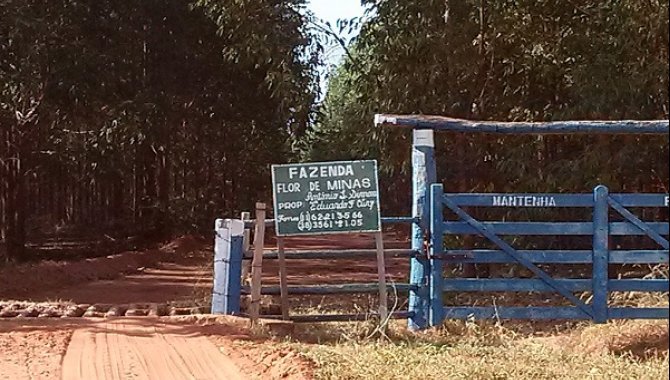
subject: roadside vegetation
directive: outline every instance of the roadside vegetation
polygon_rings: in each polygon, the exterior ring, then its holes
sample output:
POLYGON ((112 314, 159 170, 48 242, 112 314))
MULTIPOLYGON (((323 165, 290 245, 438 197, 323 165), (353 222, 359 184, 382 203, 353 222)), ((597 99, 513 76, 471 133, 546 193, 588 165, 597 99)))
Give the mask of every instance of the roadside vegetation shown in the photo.
POLYGON ((0 262, 45 258, 36 249, 55 240, 70 242, 94 235, 104 245, 129 236, 158 240, 183 231, 209 231, 215 217, 232 215, 266 196, 269 188, 269 163, 289 160, 291 143, 308 127, 317 91, 316 67, 320 56, 315 34, 307 26, 311 16, 304 11, 305 0, 258 2, 152 0, 148 1, 67 0, 47 1, 0 1, 0 262))
MULTIPOLYGON (((437 378, 448 379, 669 379, 668 321, 627 320, 597 324, 581 321, 446 321, 441 327, 417 332, 408 331, 404 321, 391 321, 382 335, 377 321, 371 319, 361 322, 343 323, 297 324, 286 330, 260 330, 256 332, 258 338, 268 339, 261 349, 252 342, 236 342, 241 347, 260 349, 259 357, 283 350, 292 350, 300 353, 316 379, 352 380, 437 378)), ((668 306, 668 293, 637 294, 628 293, 613 295, 612 303, 627 298, 629 306, 651 307, 668 306)))
MULTIPOLYGON (((417 0, 363 1, 369 10, 367 16, 326 26, 307 11, 305 0, 277 1, 84 1, 62 0, 50 2, 8 0, 0 3, 0 262, 46 258, 67 243, 91 240, 76 256, 82 256, 133 237, 150 241, 187 231, 209 231, 214 217, 233 217, 260 200, 269 203, 269 164, 289 161, 378 158, 384 215, 406 215, 410 212, 409 137, 398 130, 372 128, 374 112, 439 114, 462 118, 524 121, 579 119, 668 119, 668 3, 663 1, 582 1, 565 4, 547 0, 523 2, 417 0), (329 70, 328 88, 318 88, 324 48, 339 43, 347 49, 343 63, 329 70), (339 37, 340 30, 361 30, 351 42, 339 37)), ((438 176, 447 191, 583 192, 603 183, 613 191, 668 192, 668 159, 668 139, 644 136, 585 136, 507 137, 438 133, 438 176)))
POLYGON ((496 324, 468 322, 449 322, 441 329, 420 334, 400 332, 389 341, 351 339, 322 344, 291 343, 315 364, 315 378, 320 379, 403 379, 426 378, 461 379, 596 379, 668 379, 667 326, 665 322, 652 322, 628 321, 599 326, 588 324, 557 326, 551 328, 564 331, 533 331, 533 326, 518 327, 511 323, 496 324))

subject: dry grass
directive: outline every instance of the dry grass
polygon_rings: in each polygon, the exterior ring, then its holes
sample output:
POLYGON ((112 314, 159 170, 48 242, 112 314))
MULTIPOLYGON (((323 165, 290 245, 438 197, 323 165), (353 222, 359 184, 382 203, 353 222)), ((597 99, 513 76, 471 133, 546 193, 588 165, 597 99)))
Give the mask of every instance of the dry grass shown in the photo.
MULTIPOLYGON (((392 321, 389 325, 386 335, 381 337, 375 320, 353 323, 297 324, 290 338, 276 339, 266 348, 294 350, 314 365, 313 374, 316 379, 551 379, 668 379, 668 321, 620 320, 598 325, 588 322, 540 322, 448 321, 441 328, 417 333, 405 329, 405 321, 392 321)), ((610 306, 668 306, 668 293, 628 293, 611 293, 610 306)), ((351 310, 335 310, 312 305, 312 307, 294 308, 292 313, 313 314, 328 312, 351 312, 351 310)))
MULTIPOLYGON (((276 338, 265 343, 259 352, 295 351, 314 365, 313 374, 316 379, 557 379, 668 379, 668 321, 617 321, 599 325, 588 322, 523 322, 449 321, 439 329, 416 333, 406 330, 404 321, 391 321, 386 336, 381 338, 375 320, 354 323, 333 323, 297 325, 289 338, 276 338)), ((344 299, 336 303, 302 298, 297 305, 292 305, 292 314, 302 314, 366 312, 376 306, 375 299, 344 299), (361 309, 340 309, 353 303, 361 309)), ((668 306, 668 293, 611 293, 610 306, 668 306)), ((588 303, 589 293, 581 296, 588 303)), ((267 332, 256 333, 267 338, 267 332)))
POLYGON ((663 322, 628 321, 603 325, 582 324, 561 326, 557 331, 556 326, 523 324, 509 326, 479 322, 450 322, 441 329, 417 334, 409 332, 397 323, 391 326, 389 340, 370 338, 364 324, 325 326, 318 330, 306 326, 297 337, 286 343, 299 351, 315 364, 315 378, 320 379, 414 379, 418 378, 473 379, 668 379, 667 325, 663 322))
MULTIPOLYGON (((668 321, 616 321, 600 325, 584 322, 526 322, 448 321, 439 329, 416 333, 406 330, 404 321, 395 321, 390 324, 386 337, 380 338, 374 320, 357 323, 338 323, 298 325, 292 337, 280 343, 298 351, 314 364, 314 377, 320 379, 527 379, 668 379, 668 321)), ((668 306, 668 294, 612 294, 611 304, 633 306, 668 306)))
POLYGON ((572 352, 587 354, 608 354, 622 356, 637 360, 650 360, 667 357, 669 340, 667 321, 616 321, 603 325, 594 325, 562 335, 550 336, 543 340, 534 338, 537 342, 563 349, 568 349, 572 352))

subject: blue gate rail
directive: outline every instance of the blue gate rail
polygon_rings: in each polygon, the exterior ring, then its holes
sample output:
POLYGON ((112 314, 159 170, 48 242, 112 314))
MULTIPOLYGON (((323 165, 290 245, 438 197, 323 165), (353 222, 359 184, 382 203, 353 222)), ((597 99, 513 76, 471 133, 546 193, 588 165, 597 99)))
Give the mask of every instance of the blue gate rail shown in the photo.
MULTIPOLYGON (((548 264, 546 263, 563 264, 592 264, 592 250, 517 250, 518 254, 535 263, 548 264)), ((501 250, 484 249, 462 250, 458 250, 446 249, 442 255, 436 254, 436 257, 458 264, 467 263, 516 263, 516 261, 501 250)), ((609 253, 609 260, 610 264, 643 264, 664 263, 668 261, 668 250, 611 250, 609 253)))
MULTIPOLYGON (((212 314, 246 315, 240 309, 240 295, 251 293, 249 287, 241 286, 241 262, 250 258, 244 258, 242 252, 242 229, 253 228, 256 222, 252 220, 235 220, 239 225, 238 236, 232 236, 231 232, 222 227, 226 223, 230 224, 234 221, 218 219, 216 223, 214 288, 212 294, 212 314)), ((370 294, 379 292, 379 283, 348 283, 346 284, 327 284, 288 286, 288 294, 292 296, 306 295, 370 294)), ((330 250, 305 250, 285 252, 285 260, 351 259, 376 257, 377 251, 369 249, 332 249, 330 250)), ((379 315, 375 313, 362 313, 360 314, 325 314, 293 315, 289 317, 292 322, 321 322, 366 320, 379 315)), ((409 249, 384 249, 385 257, 401 257, 410 258, 418 256, 419 252, 409 249)), ((417 287, 406 283, 388 283, 387 288, 390 294, 415 292, 417 287)), ((381 217, 382 225, 393 224, 418 224, 418 217, 381 217)), ((389 313, 389 318, 394 319, 413 318, 414 312, 407 310, 394 310, 389 313)), ((261 295, 279 295, 281 289, 277 286, 266 286, 261 288, 261 295)), ((278 259, 278 251, 264 251, 263 259, 278 259)), ((265 219, 265 227, 274 227, 274 219, 265 219)), ((281 316, 263 315, 263 318, 281 318, 281 316)))
POLYGON ((669 263, 668 242, 669 226, 667 222, 643 222, 626 207, 668 207, 668 194, 610 194, 605 186, 597 186, 592 194, 444 194, 442 184, 433 184, 430 193, 430 235, 429 325, 439 325, 444 319, 489 318, 512 319, 589 319, 599 322, 615 319, 644 318, 653 319, 669 319, 668 307, 646 308, 622 307, 608 307, 609 291, 668 292, 669 283, 668 279, 608 279, 608 264, 669 263), (482 222, 474 219, 460 207, 464 206, 487 207, 570 207, 593 208, 593 220, 586 222, 482 222), (550 292, 564 295, 574 306, 486 307, 444 306, 443 292, 500 292, 550 292), (442 265, 446 263, 518 263, 532 271, 537 277, 530 279, 478 279, 470 278, 448 279, 443 277, 442 265), (533 236, 558 235, 591 235, 593 240, 592 250, 516 250, 498 235, 533 236), (577 279, 553 278, 534 264, 592 264, 593 271, 591 279, 577 279), (481 235, 497 245, 498 249, 443 249, 443 235, 469 235, 481 235), (646 235, 664 249, 654 250, 609 250, 609 236, 624 236, 628 235, 646 235), (586 304, 572 293, 592 291, 592 303, 586 304), (459 217, 459 221, 445 221, 443 215, 445 206, 459 217), (623 217, 624 222, 609 222, 609 215, 611 208, 623 217))

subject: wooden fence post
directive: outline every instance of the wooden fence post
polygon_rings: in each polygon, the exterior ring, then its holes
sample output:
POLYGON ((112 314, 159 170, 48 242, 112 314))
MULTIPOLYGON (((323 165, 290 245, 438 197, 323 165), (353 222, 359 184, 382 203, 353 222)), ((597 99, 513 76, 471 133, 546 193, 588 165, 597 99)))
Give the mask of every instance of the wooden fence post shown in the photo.
POLYGON ((598 185, 594 190, 593 227, 592 279, 593 295, 592 300, 593 318, 596 323, 605 323, 608 318, 608 301, 609 293, 608 289, 609 243, 609 221, 608 188, 602 185, 598 185))
POLYGON ((264 247, 265 227, 266 205, 267 204, 258 202, 256 206, 255 231, 254 236, 254 253, 251 267, 252 271, 251 296, 250 313, 251 321, 252 325, 256 323, 259 317, 260 311, 261 287, 262 273, 262 264, 264 247))
MULTIPOLYGON (((241 274, 242 282, 249 286, 249 277, 251 270, 251 260, 252 256, 250 250, 250 241, 251 233, 251 229, 245 226, 243 234, 243 255, 244 259, 243 261, 241 274)), ((250 212, 241 212, 241 218, 244 223, 249 222, 251 219, 250 212)))
POLYGON ((443 214, 443 184, 433 184, 430 188, 430 204, 431 210, 430 215, 430 219, 431 242, 429 250, 430 256, 430 303, 429 326, 437 326, 441 324, 444 318, 443 291, 443 269, 441 256, 444 252, 443 245, 443 234, 442 225, 444 221, 443 214))
POLYGON ((414 223, 412 227, 412 239, 411 246, 412 250, 419 253, 410 259, 410 267, 409 282, 417 290, 410 290, 409 297, 409 311, 412 315, 408 320, 408 327, 413 330, 428 327, 429 303, 429 281, 430 265, 425 250, 425 237, 429 231, 429 209, 428 196, 429 186, 436 181, 436 168, 434 154, 434 139, 432 130, 413 130, 412 162, 413 184, 412 216, 420 218, 419 224, 414 223))
POLYGON ((244 225, 241 220, 224 219, 216 219, 215 224, 214 266, 211 314, 238 314, 240 310, 241 282, 241 272, 243 233, 244 225))
POLYGON ((284 241, 282 236, 277 236, 278 256, 279 271, 280 291, 280 296, 282 319, 287 321, 289 318, 288 290, 286 265, 285 256, 285 248, 284 241))
POLYGON ((386 277, 385 258, 384 254, 383 233, 384 232, 380 231, 375 233, 378 278, 379 286, 379 314, 381 323, 385 324, 388 317, 388 301, 386 277))

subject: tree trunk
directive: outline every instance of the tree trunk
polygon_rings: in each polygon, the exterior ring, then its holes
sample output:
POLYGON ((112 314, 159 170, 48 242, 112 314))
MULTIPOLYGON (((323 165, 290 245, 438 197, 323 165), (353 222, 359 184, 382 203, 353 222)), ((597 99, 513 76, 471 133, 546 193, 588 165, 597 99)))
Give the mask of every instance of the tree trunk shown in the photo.
POLYGON ((170 187, 171 165, 169 157, 169 144, 165 144, 163 151, 159 151, 158 160, 158 208, 156 224, 159 234, 164 236, 169 233, 169 226, 167 222, 168 218, 170 187))
MULTIPOLYGON (((7 159, 8 155, 4 156, 0 156, 0 262, 7 260, 6 244, 7 242, 7 228, 9 220, 8 207, 9 168, 7 159)), ((0 131, 0 146, 3 152, 9 152, 9 132, 3 127, 0 131)))
POLYGON ((7 184, 6 211, 6 255, 9 260, 22 261, 26 259, 25 240, 25 199, 24 195, 25 189, 25 177, 23 171, 20 152, 13 149, 15 154, 10 154, 10 159, 7 165, 7 184))

